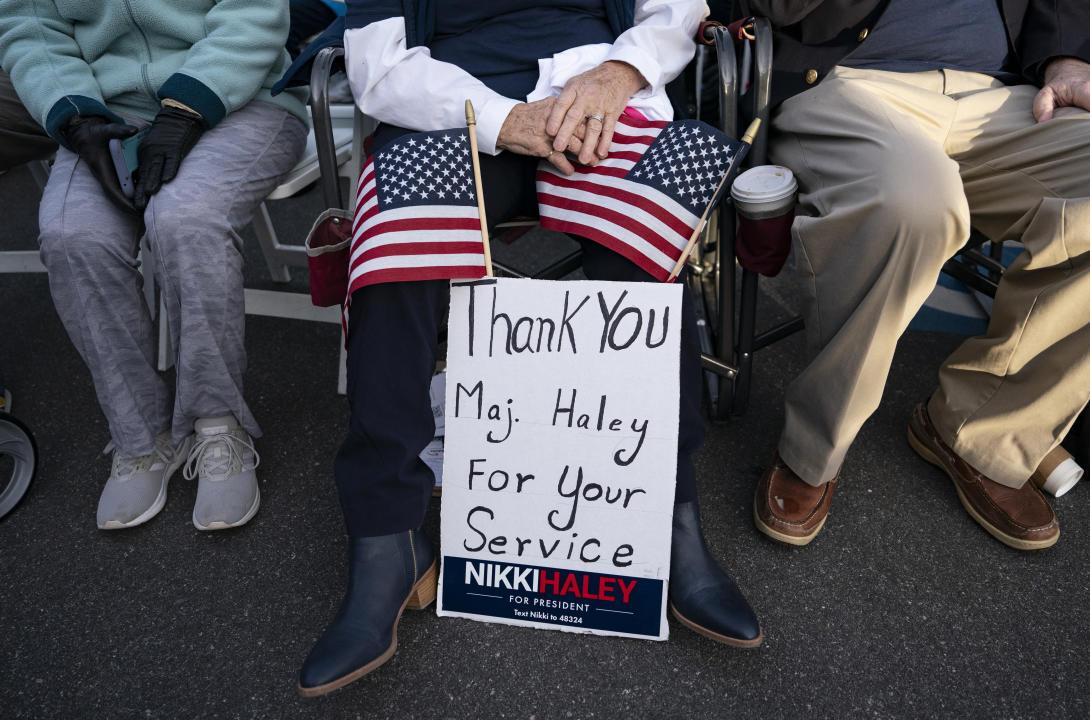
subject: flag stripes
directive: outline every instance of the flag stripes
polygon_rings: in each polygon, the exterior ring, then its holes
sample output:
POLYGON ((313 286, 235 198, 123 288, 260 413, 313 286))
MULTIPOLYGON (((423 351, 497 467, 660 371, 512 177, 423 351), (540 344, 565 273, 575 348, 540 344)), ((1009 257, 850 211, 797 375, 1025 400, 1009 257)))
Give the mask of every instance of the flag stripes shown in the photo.
POLYGON ((608 157, 596 166, 578 166, 574 176, 565 176, 547 162, 540 163, 536 178, 541 227, 585 237, 618 252, 659 280, 667 280, 696 227, 717 183, 729 170, 738 144, 707 126, 688 121, 674 123, 645 121, 623 116, 618 121, 608 157))

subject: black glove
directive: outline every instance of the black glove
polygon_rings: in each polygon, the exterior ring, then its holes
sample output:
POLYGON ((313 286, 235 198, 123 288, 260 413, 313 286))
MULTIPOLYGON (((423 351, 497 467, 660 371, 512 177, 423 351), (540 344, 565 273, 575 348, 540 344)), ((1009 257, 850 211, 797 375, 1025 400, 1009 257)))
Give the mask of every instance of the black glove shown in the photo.
POLYGON ((141 141, 138 152, 139 163, 134 201, 136 208, 142 210, 147 206, 149 200, 163 185, 174 179, 184 158, 196 143, 205 128, 204 120, 199 114, 167 105, 160 110, 141 141))
POLYGON ((110 140, 130 137, 139 130, 135 127, 110 121, 102 116, 88 116, 74 115, 68 122, 63 131, 67 143, 86 164, 101 186, 109 200, 122 209, 130 213, 134 212, 133 201, 126 197, 122 191, 108 145, 110 140))

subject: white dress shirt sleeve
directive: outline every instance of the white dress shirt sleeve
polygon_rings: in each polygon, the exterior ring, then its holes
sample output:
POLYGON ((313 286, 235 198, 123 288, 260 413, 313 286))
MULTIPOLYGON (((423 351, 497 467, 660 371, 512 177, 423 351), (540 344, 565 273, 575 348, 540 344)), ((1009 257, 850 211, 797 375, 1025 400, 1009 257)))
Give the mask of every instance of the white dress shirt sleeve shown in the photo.
POLYGON ((653 95, 663 91, 666 84, 678 76, 692 58, 695 51, 694 38, 701 22, 710 13, 705 0, 637 0, 635 7, 635 25, 617 38, 605 59, 625 62, 637 69, 648 83, 653 95))

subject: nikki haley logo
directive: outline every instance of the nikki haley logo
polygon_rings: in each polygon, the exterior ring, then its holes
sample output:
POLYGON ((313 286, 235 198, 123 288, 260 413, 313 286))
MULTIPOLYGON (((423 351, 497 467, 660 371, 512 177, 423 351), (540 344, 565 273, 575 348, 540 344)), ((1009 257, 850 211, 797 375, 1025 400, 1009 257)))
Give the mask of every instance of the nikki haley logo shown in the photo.
POLYGON ((617 602, 628 605, 633 590, 637 584, 637 580, 610 576, 480 562, 465 562, 465 585, 536 593, 560 597, 617 602))
POLYGON ((532 624, 556 626, 565 629, 653 638, 661 637, 664 589, 664 580, 481 561, 445 556, 443 560, 442 587, 444 612, 482 619, 487 617, 532 624))

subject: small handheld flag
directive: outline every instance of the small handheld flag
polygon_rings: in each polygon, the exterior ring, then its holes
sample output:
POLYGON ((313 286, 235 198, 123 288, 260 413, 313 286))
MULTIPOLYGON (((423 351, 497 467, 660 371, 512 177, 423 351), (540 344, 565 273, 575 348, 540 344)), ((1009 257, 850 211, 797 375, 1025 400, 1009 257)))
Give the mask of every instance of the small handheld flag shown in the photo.
POLYGON ((690 240, 698 233, 713 203, 731 183, 749 147, 706 124, 691 120, 670 122, 641 120, 624 115, 618 120, 608 157, 595 166, 579 166, 575 175, 565 176, 545 162, 538 165, 537 188, 542 227, 588 238, 624 255, 660 281, 672 280, 691 247, 690 240))
POLYGON ((487 273, 487 263, 482 245, 482 226, 467 128, 404 135, 380 149, 363 165, 358 186, 349 274, 349 297, 358 288, 374 283, 436 279, 478 279, 487 273))

